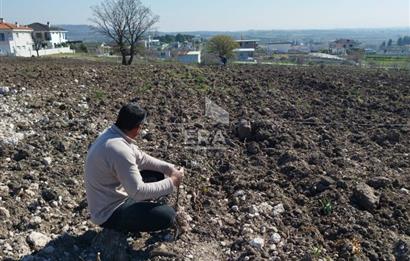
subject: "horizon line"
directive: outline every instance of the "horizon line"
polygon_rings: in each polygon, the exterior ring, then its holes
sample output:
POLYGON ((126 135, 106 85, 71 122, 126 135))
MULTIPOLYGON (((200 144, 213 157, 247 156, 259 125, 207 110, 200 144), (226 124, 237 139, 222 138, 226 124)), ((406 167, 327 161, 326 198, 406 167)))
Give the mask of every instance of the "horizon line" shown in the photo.
MULTIPOLYGON (((331 31, 344 30, 370 30, 375 29, 379 30, 386 29, 399 29, 410 30, 410 26, 390 26, 388 27, 344 27, 336 28, 338 27, 320 28, 287 28, 279 29, 275 28, 271 29, 257 29, 223 30, 208 30, 204 29, 194 30, 176 30, 170 31, 164 30, 156 30, 157 32, 168 33, 177 33, 181 32, 185 33, 194 32, 218 32, 235 33, 239 32, 260 31, 328 31, 333 30, 331 31)), ((92 26, 94 25, 82 23, 84 24, 59 23, 55 25, 84 26, 92 26)))

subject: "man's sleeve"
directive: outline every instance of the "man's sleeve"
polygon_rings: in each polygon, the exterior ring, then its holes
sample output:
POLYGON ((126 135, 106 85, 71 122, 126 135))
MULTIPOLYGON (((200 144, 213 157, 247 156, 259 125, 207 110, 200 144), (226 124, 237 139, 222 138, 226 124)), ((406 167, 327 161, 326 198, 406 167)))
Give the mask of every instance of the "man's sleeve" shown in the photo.
POLYGON ((135 156, 131 148, 129 148, 126 144, 122 144, 116 147, 112 152, 111 159, 113 163, 113 167, 117 177, 126 191, 129 196, 138 202, 148 199, 154 199, 171 193, 174 189, 173 183, 169 177, 161 181, 152 183, 144 183, 143 181, 137 165, 135 156))
POLYGON ((135 146, 134 149, 136 153, 137 157, 136 162, 140 169, 143 170, 149 170, 156 171, 162 173, 167 176, 170 176, 174 167, 174 165, 158 159, 153 157, 142 151, 135 146))

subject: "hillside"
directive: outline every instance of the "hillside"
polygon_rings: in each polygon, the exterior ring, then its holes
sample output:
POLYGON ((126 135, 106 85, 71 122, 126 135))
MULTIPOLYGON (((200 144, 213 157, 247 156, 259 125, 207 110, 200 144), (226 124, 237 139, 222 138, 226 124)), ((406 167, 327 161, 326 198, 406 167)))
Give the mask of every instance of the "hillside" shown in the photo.
MULTIPOLYGON (((286 41, 306 41, 327 42, 342 38, 347 38, 354 39, 368 45, 374 45, 378 47, 382 42, 391 39, 397 40, 400 37, 406 35, 410 35, 410 28, 386 28, 364 29, 357 28, 359 29, 330 29, 326 30, 322 29, 314 30, 257 30, 235 31, 220 32, 216 31, 207 31, 181 32, 183 33, 193 35, 200 35, 205 38, 211 37, 218 34, 224 34, 229 35, 237 39, 243 38, 258 39, 263 42, 286 41)), ((79 40, 87 42, 107 42, 106 38, 92 30, 92 28, 88 25, 59 25, 68 31, 68 39, 76 41, 79 40)), ((155 32, 155 34, 161 35, 168 34, 176 34, 180 32, 155 32)))
POLYGON ((87 25, 58 25, 62 28, 63 28, 68 31, 67 36, 67 38, 71 41, 96 42, 109 42, 109 40, 104 36, 95 31, 91 26, 87 25))

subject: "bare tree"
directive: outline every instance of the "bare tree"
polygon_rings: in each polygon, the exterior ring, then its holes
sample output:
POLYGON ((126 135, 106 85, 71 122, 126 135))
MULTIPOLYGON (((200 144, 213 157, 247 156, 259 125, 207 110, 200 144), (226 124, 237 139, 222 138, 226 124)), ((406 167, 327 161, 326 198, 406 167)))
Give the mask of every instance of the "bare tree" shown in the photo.
POLYGON ((46 44, 42 39, 42 38, 37 37, 35 34, 35 33, 32 34, 33 44, 34 49, 36 52, 38 58, 39 56, 39 50, 43 49, 46 44))
POLYGON ((138 48, 137 47, 138 42, 141 40, 145 33, 152 29, 155 24, 159 21, 159 16, 153 14, 150 8, 143 6, 140 0, 104 0, 100 5, 92 7, 93 15, 92 21, 95 23, 95 27, 97 31, 113 40, 117 45, 122 56, 122 65, 131 65, 138 48), (127 60, 127 55, 130 58, 127 60))

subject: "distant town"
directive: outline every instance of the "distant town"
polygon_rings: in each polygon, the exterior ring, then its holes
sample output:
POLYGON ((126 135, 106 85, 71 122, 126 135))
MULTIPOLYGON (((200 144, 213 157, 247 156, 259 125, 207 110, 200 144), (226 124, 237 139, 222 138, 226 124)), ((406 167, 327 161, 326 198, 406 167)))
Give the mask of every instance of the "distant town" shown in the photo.
MULTIPOLYGON (((241 35, 236 41, 239 46, 233 50, 234 54, 232 63, 267 64, 344 64, 373 66, 382 65, 390 65, 398 67, 404 65, 409 66, 407 58, 410 57, 410 36, 404 35, 400 36, 396 39, 387 39, 376 46, 371 47, 357 39, 336 37, 330 41, 322 41, 294 39, 281 41, 267 38, 261 39, 248 38, 248 36, 241 35)), ((98 57, 113 58, 118 57, 117 46, 108 40, 84 41, 76 39, 69 39, 70 31, 60 26, 54 26, 49 22, 43 23, 37 22, 23 26, 17 22, 12 23, 0 18, 0 56, 29 57, 84 54, 91 55, 98 57)), ((209 64, 218 63, 218 59, 208 53, 205 47, 210 36, 206 35, 183 33, 169 34, 150 32, 139 42, 137 52, 140 59, 147 59, 163 61, 173 61, 188 64, 209 64)))

